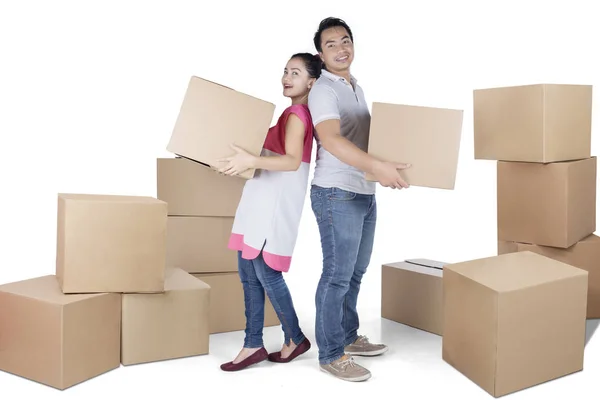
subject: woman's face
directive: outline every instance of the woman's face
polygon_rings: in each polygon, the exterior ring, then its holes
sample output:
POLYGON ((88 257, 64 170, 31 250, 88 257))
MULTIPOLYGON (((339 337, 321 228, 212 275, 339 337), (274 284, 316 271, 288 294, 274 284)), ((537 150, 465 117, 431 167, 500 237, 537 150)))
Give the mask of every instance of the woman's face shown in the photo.
POLYGON ((299 58, 291 58, 285 66, 284 72, 282 77, 283 93, 284 97, 295 98, 307 95, 311 87, 314 82, 314 78, 310 78, 303 60, 299 58))

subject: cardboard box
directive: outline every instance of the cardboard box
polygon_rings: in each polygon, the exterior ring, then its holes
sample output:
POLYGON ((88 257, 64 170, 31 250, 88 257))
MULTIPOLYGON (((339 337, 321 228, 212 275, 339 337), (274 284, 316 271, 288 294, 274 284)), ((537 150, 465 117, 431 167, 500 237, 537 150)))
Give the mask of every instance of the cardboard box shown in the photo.
MULTIPOLYGON (((373 102, 369 140, 368 153, 385 161, 408 163, 412 164, 411 168, 400 171, 403 179, 412 186, 420 186, 444 189, 454 189, 459 155, 463 117, 463 111, 450 109, 373 102)), ((375 177, 367 173, 365 178, 374 182, 375 177)))
POLYGON ((588 277, 588 272, 532 252, 525 251, 446 265, 443 278, 444 302, 444 333, 442 341, 442 356, 444 360, 491 395, 498 397, 573 373, 583 369, 588 277))
MULTIPOLYGON (((211 288, 210 293, 210 319, 209 328, 211 334, 244 330, 246 327, 244 296, 243 288, 238 273, 230 273, 193 274, 193 276, 208 284, 211 288)), ((266 293, 265 298, 264 327, 276 326, 281 324, 266 293)))
POLYGON ((210 216, 233 217, 236 213, 246 180, 237 179, 219 174, 210 168, 184 158, 158 158, 157 163, 157 198, 168 203, 168 214, 174 216, 210 216))
POLYGON ((556 247, 567 248, 594 232, 596 228, 596 156, 584 160, 546 164, 513 162, 497 162, 497 218, 498 240, 528 243, 556 247))
POLYGON ((397 263, 383 264, 382 269, 381 317, 439 335, 443 334, 443 266, 447 263, 424 259, 415 259, 397 263))
MULTIPOLYGON (((169 142, 167 146, 168 151, 212 167, 220 167, 224 164, 216 162, 218 159, 234 154, 229 144, 234 143, 252 154, 259 156, 261 152, 274 115, 275 105, 224 86, 192 75, 169 142)), ((248 179, 253 178, 255 170, 250 169, 237 176, 248 179)))
POLYGON ((119 367, 120 348, 121 298, 119 294, 94 294, 66 295, 61 292, 56 276, 50 275, 7 284, 0 286, 0 370, 62 390, 80 383, 119 367))
POLYGON ((166 256, 167 203, 150 197, 134 196, 80 194, 58 194, 58 205, 56 272, 63 293, 126 292, 162 292, 164 288, 164 275, 166 256))
POLYGON ((570 247, 566 249, 523 243, 498 241, 498 255, 523 251, 531 251, 562 262, 584 270, 588 271, 588 282, 587 319, 596 319, 600 318, 600 237, 592 234, 570 247))
POLYGON ((539 84, 496 88, 481 89, 473 91, 474 119, 474 154, 476 159, 507 161, 540 162, 544 163, 591 158, 592 87, 585 85, 539 84))
POLYGON ((167 265, 180 268, 188 272, 197 273, 238 272, 237 252, 229 249, 228 244, 234 219, 233 217, 179 217, 169 216, 167 228, 167 265))
POLYGON ((180 269, 174 268, 168 268, 166 272, 165 292, 157 294, 124 294, 122 301, 122 345, 121 364, 128 365, 158 361, 208 354, 209 348, 209 308, 210 286, 180 269))

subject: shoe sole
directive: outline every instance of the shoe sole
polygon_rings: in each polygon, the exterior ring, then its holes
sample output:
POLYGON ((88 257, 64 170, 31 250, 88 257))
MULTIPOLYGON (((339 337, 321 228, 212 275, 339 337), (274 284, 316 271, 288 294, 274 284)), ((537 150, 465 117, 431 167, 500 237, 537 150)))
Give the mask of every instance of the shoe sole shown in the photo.
POLYGON ((345 353, 350 356, 361 356, 368 357, 377 356, 383 354, 388 351, 388 350, 387 346, 386 348, 380 350, 376 350, 368 352, 358 352, 346 351, 345 353))
POLYGON ((367 374, 363 376, 357 377, 343 377, 336 375, 329 371, 321 367, 320 366, 320 370, 334 377, 345 381, 354 382, 358 382, 365 381, 371 378, 371 374, 370 372, 367 374))

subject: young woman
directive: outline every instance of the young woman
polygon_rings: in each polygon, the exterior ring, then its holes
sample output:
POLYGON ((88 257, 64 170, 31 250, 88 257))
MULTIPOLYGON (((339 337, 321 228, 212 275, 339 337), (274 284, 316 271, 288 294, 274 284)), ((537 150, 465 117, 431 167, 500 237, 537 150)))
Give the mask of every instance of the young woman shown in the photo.
POLYGON ((219 170, 224 174, 236 175, 250 168, 256 169, 256 177, 246 182, 236 214, 228 248, 238 251, 238 269, 244 291, 246 324, 244 346, 235 359, 220 366, 223 371, 237 371, 268 359, 273 362, 287 363, 309 350, 311 345, 300 328, 290 293, 282 275, 289 270, 307 189, 313 141, 313 126, 307 103, 309 91, 320 74, 322 62, 319 56, 306 53, 292 55, 285 68, 282 79, 283 95, 291 99, 291 105, 283 111, 276 125, 269 129, 260 158, 256 157, 233 145, 236 155, 219 160, 227 164, 219 170), (263 338, 265 291, 280 320, 284 336, 284 343, 281 351, 269 354, 263 346, 263 338))

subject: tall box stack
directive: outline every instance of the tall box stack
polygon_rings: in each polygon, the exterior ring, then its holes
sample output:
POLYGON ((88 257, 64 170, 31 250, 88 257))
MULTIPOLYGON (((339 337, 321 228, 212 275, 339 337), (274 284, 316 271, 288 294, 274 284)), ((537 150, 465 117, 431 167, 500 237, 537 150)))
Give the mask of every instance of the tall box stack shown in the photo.
POLYGON ((474 145, 475 159, 497 161, 497 210, 498 254, 529 250, 583 269, 589 272, 589 284, 587 318, 600 318, 600 241, 594 234, 596 227, 596 192, 597 158, 591 155, 592 121, 592 85, 539 84, 475 90, 473 95, 474 109, 474 145))

